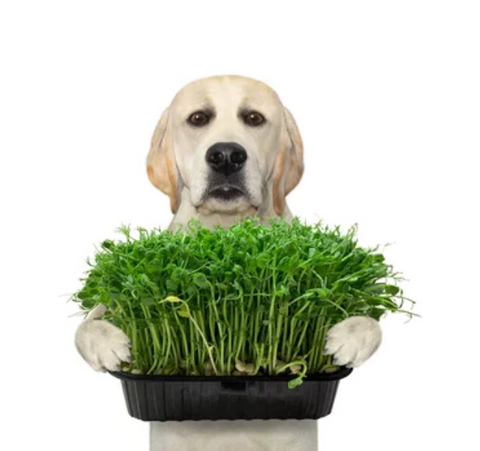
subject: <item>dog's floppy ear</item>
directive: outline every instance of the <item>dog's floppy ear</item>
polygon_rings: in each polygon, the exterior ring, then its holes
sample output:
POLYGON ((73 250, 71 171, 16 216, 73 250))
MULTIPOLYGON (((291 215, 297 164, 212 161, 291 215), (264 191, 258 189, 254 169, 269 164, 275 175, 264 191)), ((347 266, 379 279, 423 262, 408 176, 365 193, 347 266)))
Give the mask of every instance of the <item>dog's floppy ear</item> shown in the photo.
POLYGON ((284 107, 285 131, 281 151, 277 161, 274 174, 273 191, 273 197, 275 212, 280 216, 284 213, 285 207, 285 198, 298 184, 303 174, 304 169, 303 158, 303 144, 301 136, 295 121, 292 115, 288 109, 284 107))
POLYGON ((152 137, 150 150, 147 157, 147 170, 148 176, 153 185, 170 197, 171 210, 175 214, 179 208, 180 200, 178 173, 168 130, 169 114, 168 107, 163 113, 156 127, 152 137))

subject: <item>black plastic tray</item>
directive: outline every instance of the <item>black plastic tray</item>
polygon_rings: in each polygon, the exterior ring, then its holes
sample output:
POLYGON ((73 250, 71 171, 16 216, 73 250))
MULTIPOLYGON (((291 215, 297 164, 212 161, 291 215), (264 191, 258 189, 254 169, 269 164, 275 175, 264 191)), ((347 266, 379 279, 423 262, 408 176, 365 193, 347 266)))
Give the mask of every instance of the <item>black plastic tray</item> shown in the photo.
POLYGON ((349 375, 353 369, 342 368, 336 372, 309 375, 301 385, 289 390, 287 382, 297 376, 292 375, 262 376, 162 376, 135 375, 119 372, 109 373, 121 380, 128 411, 131 416, 146 421, 225 420, 242 419, 246 420, 261 419, 318 419, 331 413, 340 379, 349 375))

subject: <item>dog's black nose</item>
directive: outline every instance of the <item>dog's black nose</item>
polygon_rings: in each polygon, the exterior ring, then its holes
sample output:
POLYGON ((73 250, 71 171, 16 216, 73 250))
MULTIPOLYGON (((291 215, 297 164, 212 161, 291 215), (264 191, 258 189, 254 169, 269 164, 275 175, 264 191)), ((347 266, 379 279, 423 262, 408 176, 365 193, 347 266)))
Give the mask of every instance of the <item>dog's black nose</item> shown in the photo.
POLYGON ((242 168, 247 158, 247 151, 240 145, 233 142, 228 142, 224 143, 220 142, 211 146, 206 153, 206 160, 209 166, 215 171, 223 174, 226 176, 238 171, 242 168))

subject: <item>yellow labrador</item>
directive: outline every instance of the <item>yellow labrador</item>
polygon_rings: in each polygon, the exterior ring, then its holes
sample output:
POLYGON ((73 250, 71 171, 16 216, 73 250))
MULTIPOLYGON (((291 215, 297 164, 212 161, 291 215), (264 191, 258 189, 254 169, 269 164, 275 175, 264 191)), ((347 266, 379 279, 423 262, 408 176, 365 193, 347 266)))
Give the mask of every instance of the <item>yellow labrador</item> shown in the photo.
POLYGON ((225 76, 197 80, 183 88, 163 114, 155 130, 147 163, 148 174, 152 183, 170 197, 172 211, 175 215, 170 227, 176 229, 178 225, 185 225, 192 217, 199 218, 206 226, 233 224, 239 217, 257 215, 261 218, 284 215, 290 218, 290 213, 285 203, 285 197, 299 182, 303 172, 303 148, 301 138, 292 115, 282 104, 277 94, 269 87, 258 81, 242 77, 225 76))
MULTIPOLYGON (((168 229, 176 230, 186 225, 191 218, 198 218, 206 227, 230 226, 243 217, 256 215, 266 223, 270 217, 282 216, 290 220, 292 215, 286 203, 286 197, 300 181, 303 171, 303 146, 301 137, 293 116, 280 100, 276 92, 263 83, 249 78, 237 76, 217 76, 194 81, 181 89, 161 117, 155 129, 147 159, 147 173, 152 184, 170 197, 170 204, 174 217, 168 229)), ((261 421, 213 422, 151 423, 151 451, 194 450, 207 449, 211 451, 236 450, 317 450, 316 422, 310 420, 272 421, 261 421)), ((100 318, 105 309, 100 306, 92 311, 76 332, 75 343, 80 353, 93 368, 100 371, 119 369, 120 362, 129 360, 128 338, 121 330, 100 318)), ((326 348, 338 364, 353 367, 359 366, 373 354, 381 343, 381 330, 377 322, 368 317, 352 317, 336 325, 329 331, 326 348)))

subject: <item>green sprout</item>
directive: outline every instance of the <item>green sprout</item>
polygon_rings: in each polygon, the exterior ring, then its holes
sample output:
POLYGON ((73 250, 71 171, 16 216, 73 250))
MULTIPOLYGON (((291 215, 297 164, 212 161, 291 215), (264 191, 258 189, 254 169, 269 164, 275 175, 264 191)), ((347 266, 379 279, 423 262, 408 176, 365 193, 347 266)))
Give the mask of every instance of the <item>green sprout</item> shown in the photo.
POLYGON ((218 227, 213 230, 206 229, 196 220, 191 221, 186 232, 137 229, 138 237, 133 237, 130 227, 123 226, 118 230, 126 237, 124 241, 104 240, 83 280, 83 288, 71 297, 86 313, 101 303, 107 307, 103 318, 122 329, 132 341, 131 363, 123 365, 123 370, 136 374, 189 375, 254 375, 297 374, 296 378, 289 381, 290 388, 300 385, 308 374, 334 371, 338 369, 324 352, 326 334, 333 325, 351 316, 368 316, 378 320, 388 312, 414 314, 403 308, 404 301, 414 302, 404 296, 398 284, 402 279, 385 260, 377 248, 362 248, 357 245, 355 226, 343 235, 338 228, 328 228, 320 223, 310 226, 295 218, 290 225, 284 219, 272 219, 268 226, 260 224, 257 219, 249 218, 227 229, 218 227))

